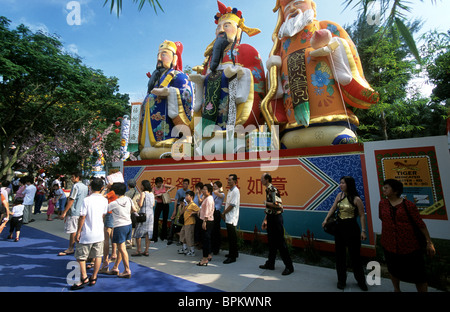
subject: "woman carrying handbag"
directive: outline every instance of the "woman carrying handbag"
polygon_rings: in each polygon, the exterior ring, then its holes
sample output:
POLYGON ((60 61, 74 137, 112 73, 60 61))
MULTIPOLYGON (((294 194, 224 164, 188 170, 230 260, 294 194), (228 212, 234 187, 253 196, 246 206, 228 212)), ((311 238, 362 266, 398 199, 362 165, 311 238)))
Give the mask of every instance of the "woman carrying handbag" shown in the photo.
POLYGON ((137 250, 135 254, 132 254, 132 256, 149 256, 149 252, 150 240, 153 234, 154 217, 153 212, 153 207, 155 203, 155 199, 150 182, 147 180, 143 180, 142 183, 141 195, 138 203, 140 207, 139 214, 145 214, 145 221, 141 222, 138 217, 135 230, 133 237, 136 239, 137 250), (145 238, 145 251, 141 254, 141 238, 145 238))
POLYGON ((354 178, 349 176, 345 176, 340 179, 340 185, 341 192, 337 195, 333 205, 329 211, 325 219, 322 224, 322 228, 326 225, 329 218, 334 215, 338 208, 335 236, 336 267, 338 280, 337 289, 344 289, 346 285, 347 272, 346 267, 346 258, 347 248, 351 260, 354 276, 361 290, 366 291, 368 290, 365 280, 365 277, 360 254, 361 241, 366 240, 364 205, 357 191, 354 178), (360 217, 361 231, 356 220, 358 216, 360 217))
POLYGON ((404 281, 415 283, 417 291, 422 292, 426 292, 428 287, 426 278, 426 274, 424 254, 426 252, 430 257, 434 256, 436 252, 425 223, 423 221, 415 204, 408 200, 401 197, 403 190, 403 185, 400 181, 393 179, 387 179, 383 184, 383 194, 386 198, 381 200, 379 204, 379 217, 382 222, 381 244, 383 248, 386 262, 391 278, 395 292, 400 292, 400 281, 404 281), (421 246, 420 240, 420 236, 424 237, 425 246, 421 246))

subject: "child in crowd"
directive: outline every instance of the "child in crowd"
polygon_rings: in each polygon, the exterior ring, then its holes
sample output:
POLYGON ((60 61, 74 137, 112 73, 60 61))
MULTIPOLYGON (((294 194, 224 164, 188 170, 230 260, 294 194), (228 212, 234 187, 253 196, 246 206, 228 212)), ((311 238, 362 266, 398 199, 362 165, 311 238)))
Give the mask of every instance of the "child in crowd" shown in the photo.
POLYGON ((197 214, 200 209, 193 201, 195 195, 194 192, 189 190, 190 191, 186 191, 185 198, 187 204, 184 210, 184 224, 180 232, 180 240, 183 244, 183 248, 178 251, 179 254, 185 254, 189 256, 195 256, 195 252, 194 243, 195 245, 194 236, 194 232, 196 220, 194 215, 197 214), (189 246, 189 251, 187 250, 189 246))
POLYGON ((19 242, 20 230, 23 223, 23 215, 24 211, 23 198, 18 197, 20 198, 15 198, 14 205, 12 211, 12 217, 10 221, 10 229, 8 239, 12 239, 14 230, 15 230, 16 234, 15 242, 19 242))
POLYGON ((56 206, 58 209, 58 216, 59 218, 65 209, 66 204, 67 200, 67 197, 64 191, 59 185, 60 184, 55 183, 53 186, 55 197, 56 206))
POLYGON ((47 221, 53 221, 53 219, 51 217, 54 212, 55 208, 55 204, 56 200, 54 192, 54 190, 53 188, 49 190, 48 200, 47 217, 47 221))

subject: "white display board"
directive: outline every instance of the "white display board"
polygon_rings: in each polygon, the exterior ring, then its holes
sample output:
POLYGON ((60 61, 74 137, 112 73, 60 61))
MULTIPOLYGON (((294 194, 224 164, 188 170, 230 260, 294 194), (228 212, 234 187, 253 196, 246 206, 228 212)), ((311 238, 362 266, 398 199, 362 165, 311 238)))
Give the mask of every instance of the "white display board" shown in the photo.
MULTIPOLYGON (((391 156, 391 164, 411 166, 417 164, 417 160, 420 155, 408 157, 404 155, 411 151, 410 155, 415 155, 414 151, 429 150, 437 162, 433 164, 434 168, 438 168, 439 174, 434 173, 434 182, 442 187, 441 198, 443 194, 443 200, 436 201, 435 206, 445 204, 445 208, 442 208, 440 216, 432 218, 426 216, 422 218, 426 224, 432 238, 450 239, 449 206, 450 208, 450 158, 448 140, 447 136, 430 137, 372 142, 364 143, 364 150, 368 183, 370 201, 372 216, 373 229, 375 233, 381 233, 381 222, 378 215, 378 205, 381 198, 380 193, 380 184, 379 180, 386 174, 391 174, 389 171, 382 172, 385 168, 380 165, 380 154, 384 153, 391 156), (395 155, 399 158, 395 163, 395 155), (406 158, 410 158, 408 164, 406 158)), ((415 185, 423 183, 427 184, 418 177, 413 175, 410 179, 405 179, 407 185, 408 183, 411 189, 421 189, 415 185)), ((420 198, 420 194, 413 198, 420 198)), ((403 174, 399 169, 399 175, 403 174)))

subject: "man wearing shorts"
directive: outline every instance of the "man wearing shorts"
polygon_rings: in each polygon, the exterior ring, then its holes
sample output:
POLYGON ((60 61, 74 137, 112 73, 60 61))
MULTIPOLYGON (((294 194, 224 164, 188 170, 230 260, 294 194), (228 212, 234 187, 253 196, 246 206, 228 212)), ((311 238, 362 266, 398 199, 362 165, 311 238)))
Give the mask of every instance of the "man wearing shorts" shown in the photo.
POLYGON ((102 260, 103 252, 104 233, 103 228, 104 216, 107 214, 108 202, 106 198, 100 194, 104 182, 99 178, 94 178, 91 183, 91 188, 92 194, 84 199, 80 212, 75 240, 77 243, 75 257, 80 266, 81 279, 79 284, 72 285, 71 290, 77 290, 83 288, 87 283, 91 286, 95 285, 97 280, 97 275, 99 271, 102 260), (86 262, 88 258, 90 259, 94 259, 94 268, 93 273, 89 279, 86 270, 86 262))
POLYGON ((81 208, 84 200, 88 194, 88 187, 81 182, 82 177, 82 173, 74 173, 71 177, 73 184, 71 191, 64 210, 60 217, 60 218, 65 220, 65 232, 70 235, 69 242, 69 247, 64 251, 59 253, 58 255, 61 256, 69 255, 74 253, 75 236, 77 231, 78 225, 78 221, 80 214, 81 208))

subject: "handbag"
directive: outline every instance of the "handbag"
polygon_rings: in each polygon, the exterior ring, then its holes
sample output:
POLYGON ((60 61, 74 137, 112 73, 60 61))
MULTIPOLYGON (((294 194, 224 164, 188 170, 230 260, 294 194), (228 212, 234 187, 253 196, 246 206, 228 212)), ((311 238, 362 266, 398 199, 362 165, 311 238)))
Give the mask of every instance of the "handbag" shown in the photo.
POLYGON ((171 200, 169 193, 165 192, 166 193, 162 193, 161 199, 162 197, 162 201, 164 204, 168 204, 172 201, 171 200))
MULTIPOLYGON (((333 215, 329 217, 326 223, 323 228, 324 228, 324 231, 329 234, 334 236, 336 233, 338 218, 337 214, 338 214, 339 207, 337 207, 333 215)), ((338 203, 344 199, 345 198, 344 194, 339 201, 338 203)))
POLYGON ((336 232, 337 224, 337 218, 336 214, 333 214, 327 221, 323 228, 325 232, 334 236, 336 232))
POLYGON ((146 221, 146 213, 141 212, 140 211, 136 217, 136 222, 138 223, 142 223, 146 221))

